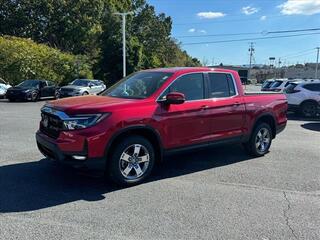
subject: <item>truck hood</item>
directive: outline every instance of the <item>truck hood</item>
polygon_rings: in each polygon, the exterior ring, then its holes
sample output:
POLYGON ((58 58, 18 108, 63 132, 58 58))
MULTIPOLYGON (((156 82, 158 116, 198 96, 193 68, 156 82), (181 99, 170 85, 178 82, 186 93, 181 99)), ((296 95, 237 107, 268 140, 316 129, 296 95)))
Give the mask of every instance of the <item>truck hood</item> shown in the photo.
POLYGON ((138 101, 142 101, 144 100, 131 99, 117 98, 105 96, 97 96, 90 95, 86 96, 83 96, 67 98, 52 101, 48 102, 45 106, 53 108, 57 110, 62 111, 70 115, 81 114, 89 114, 94 113, 111 112, 116 107, 118 108, 120 105, 125 108, 136 103, 138 101))

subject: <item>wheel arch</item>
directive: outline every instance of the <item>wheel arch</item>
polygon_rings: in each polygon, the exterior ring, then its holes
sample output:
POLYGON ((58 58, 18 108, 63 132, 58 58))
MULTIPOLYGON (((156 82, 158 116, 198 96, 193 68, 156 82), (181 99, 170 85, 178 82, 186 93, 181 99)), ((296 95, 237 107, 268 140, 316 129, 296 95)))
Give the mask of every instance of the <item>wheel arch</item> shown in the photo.
POLYGON ((131 126, 123 129, 115 133, 111 138, 109 142, 106 147, 105 154, 105 155, 107 159, 107 162, 113 152, 114 148, 119 141, 125 137, 129 135, 134 135, 141 136, 147 139, 151 143, 154 148, 156 158, 156 162, 158 162, 162 161, 163 153, 163 147, 160 135, 155 129, 149 126, 145 125, 143 126, 131 126))
POLYGON ((300 103, 300 107, 302 107, 302 105, 309 102, 314 103, 317 105, 319 105, 319 104, 316 100, 312 99, 307 99, 305 100, 300 103))
POLYGON ((255 128, 258 124, 263 122, 269 124, 270 128, 271 126, 272 133, 272 137, 275 138, 276 134, 276 120, 275 116, 271 113, 264 113, 260 115, 259 115, 255 121, 251 130, 250 136, 251 135, 255 128))

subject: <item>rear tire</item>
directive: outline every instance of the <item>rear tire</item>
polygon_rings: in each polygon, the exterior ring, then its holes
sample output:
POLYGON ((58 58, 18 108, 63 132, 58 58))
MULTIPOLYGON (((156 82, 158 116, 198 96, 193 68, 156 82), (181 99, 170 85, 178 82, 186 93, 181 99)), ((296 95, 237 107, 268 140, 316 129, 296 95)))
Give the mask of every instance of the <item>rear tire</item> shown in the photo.
POLYGON ((316 103, 312 102, 304 102, 306 103, 302 103, 302 106, 301 104, 300 109, 302 116, 307 118, 310 117, 315 117, 317 116, 318 106, 316 103))
POLYGON ((39 93, 37 92, 32 92, 31 95, 31 101, 34 102, 38 101, 39 97, 39 93))
POLYGON ((258 157, 263 156, 268 152, 272 142, 272 131, 270 126, 266 123, 258 123, 258 124, 254 129, 251 136, 249 141, 248 142, 244 144, 244 146, 246 150, 250 155, 258 157))
POLYGON ((146 139, 140 136, 129 136, 124 138, 117 144, 108 161, 107 168, 107 174, 111 179, 114 182, 118 185, 125 186, 132 186, 140 183, 146 179, 151 173, 155 162, 155 154, 154 149, 151 143, 146 139))

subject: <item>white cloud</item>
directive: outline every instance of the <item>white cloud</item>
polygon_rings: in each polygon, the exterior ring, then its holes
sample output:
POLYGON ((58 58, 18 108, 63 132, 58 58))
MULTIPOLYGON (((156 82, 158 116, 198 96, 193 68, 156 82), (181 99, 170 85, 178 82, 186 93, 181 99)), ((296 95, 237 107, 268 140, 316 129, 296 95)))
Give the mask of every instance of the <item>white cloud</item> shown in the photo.
POLYGON ((258 12, 260 10, 258 9, 250 6, 245 6, 247 7, 243 7, 241 10, 242 13, 246 15, 251 15, 258 12))
POLYGON ((261 21, 265 21, 267 18, 267 16, 261 16, 260 19, 261 21))
POLYGON ((194 28, 192 28, 188 30, 188 32, 193 33, 197 30, 194 28))
POLYGON ((206 34, 208 32, 205 30, 199 30, 199 33, 206 34))
POLYGON ((300 1, 294 0, 288 0, 285 2, 277 7, 281 9, 281 13, 284 15, 311 15, 315 14, 320 13, 320 0, 298 0, 300 1))
POLYGON ((197 13, 197 15, 199 18, 206 19, 212 19, 224 17, 227 14, 220 12, 214 12, 208 11, 210 12, 201 12, 197 13))

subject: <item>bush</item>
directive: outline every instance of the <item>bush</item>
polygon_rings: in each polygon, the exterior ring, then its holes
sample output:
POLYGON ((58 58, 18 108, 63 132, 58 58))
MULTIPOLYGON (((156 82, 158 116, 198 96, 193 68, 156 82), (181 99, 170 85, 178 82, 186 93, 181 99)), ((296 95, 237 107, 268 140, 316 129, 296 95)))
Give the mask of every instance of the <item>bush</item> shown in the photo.
POLYGON ((26 79, 43 79, 50 80, 59 84, 60 85, 67 83, 78 77, 88 78, 92 78, 91 66, 88 62, 88 60, 85 56, 68 54, 54 48, 51 48, 43 44, 38 44, 29 39, 7 36, 0 36, 0 76, 12 85, 15 85, 26 79))

